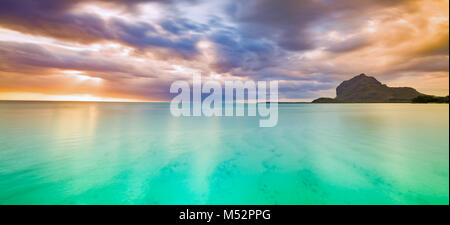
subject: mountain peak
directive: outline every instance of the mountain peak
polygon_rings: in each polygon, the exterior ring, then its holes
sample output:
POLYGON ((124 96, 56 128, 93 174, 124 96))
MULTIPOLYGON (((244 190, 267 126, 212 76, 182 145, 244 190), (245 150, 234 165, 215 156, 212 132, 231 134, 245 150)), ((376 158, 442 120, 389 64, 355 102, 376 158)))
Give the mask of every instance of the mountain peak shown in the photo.
POLYGON ((332 101, 339 102, 351 102, 355 103, 360 102, 360 103, 369 102, 411 102, 413 98, 424 94, 418 93, 415 89, 407 87, 390 87, 380 82, 375 78, 362 73, 348 80, 342 82, 336 89, 336 98, 332 101))
POLYGON ((364 73, 362 73, 350 79, 343 82, 341 83, 350 82, 348 81, 353 82, 373 82, 373 83, 381 85, 381 82, 380 82, 375 78, 371 76, 368 76, 364 73))

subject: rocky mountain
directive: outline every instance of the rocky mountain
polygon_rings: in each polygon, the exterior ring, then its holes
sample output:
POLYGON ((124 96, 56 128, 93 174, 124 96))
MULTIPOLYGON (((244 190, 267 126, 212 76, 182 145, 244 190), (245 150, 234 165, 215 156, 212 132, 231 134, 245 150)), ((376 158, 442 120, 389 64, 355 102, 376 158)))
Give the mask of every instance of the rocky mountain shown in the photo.
POLYGON ((380 82, 373 77, 368 76, 364 74, 357 75, 349 80, 343 81, 336 89, 336 98, 320 98, 313 101, 313 103, 388 103, 411 102, 415 98, 424 95, 413 88, 407 87, 390 87, 380 82))

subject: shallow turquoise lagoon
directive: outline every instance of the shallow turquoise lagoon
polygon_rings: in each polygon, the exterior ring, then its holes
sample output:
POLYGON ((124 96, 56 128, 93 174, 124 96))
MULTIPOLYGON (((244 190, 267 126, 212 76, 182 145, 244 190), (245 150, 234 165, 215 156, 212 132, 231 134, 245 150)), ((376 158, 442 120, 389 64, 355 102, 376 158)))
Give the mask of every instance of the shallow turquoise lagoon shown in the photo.
POLYGON ((278 126, 271 128, 258 128, 259 117, 172 117, 169 111, 169 105, 164 103, 86 103, 61 102, 0 102, 0 204, 449 204, 449 104, 280 104, 278 126))

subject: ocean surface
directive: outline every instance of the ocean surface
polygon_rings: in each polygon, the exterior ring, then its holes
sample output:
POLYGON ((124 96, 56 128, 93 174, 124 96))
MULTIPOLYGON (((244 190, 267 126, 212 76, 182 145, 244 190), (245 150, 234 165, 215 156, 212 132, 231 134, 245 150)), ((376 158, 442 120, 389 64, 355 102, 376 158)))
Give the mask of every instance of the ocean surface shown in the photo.
POLYGON ((20 102, 2 101, 0 105, 0 204, 449 204, 449 104, 279 104, 278 126, 263 129, 258 126, 259 117, 173 117, 169 111, 169 104, 161 103, 20 102))

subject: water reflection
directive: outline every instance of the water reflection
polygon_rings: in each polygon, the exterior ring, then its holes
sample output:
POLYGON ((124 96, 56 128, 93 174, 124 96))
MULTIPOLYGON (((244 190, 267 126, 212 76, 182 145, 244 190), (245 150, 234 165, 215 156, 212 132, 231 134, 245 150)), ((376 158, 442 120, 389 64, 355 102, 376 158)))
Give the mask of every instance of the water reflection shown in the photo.
POLYGON ((0 102, 0 204, 448 204, 449 173, 448 168, 449 105, 375 104, 292 104, 279 106, 279 124, 272 128, 258 128, 258 117, 171 117, 168 104, 134 103, 69 103, 65 102, 35 103, 0 102))

